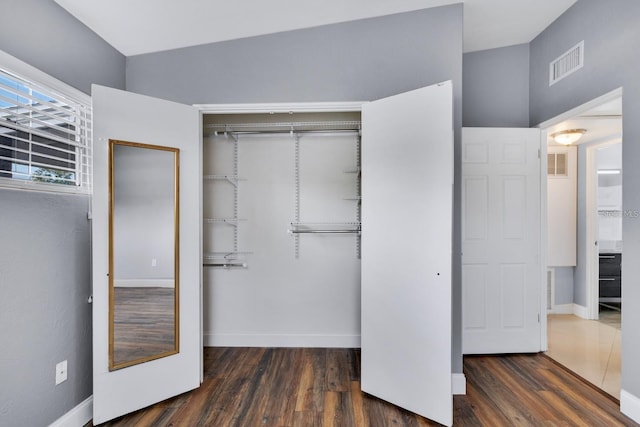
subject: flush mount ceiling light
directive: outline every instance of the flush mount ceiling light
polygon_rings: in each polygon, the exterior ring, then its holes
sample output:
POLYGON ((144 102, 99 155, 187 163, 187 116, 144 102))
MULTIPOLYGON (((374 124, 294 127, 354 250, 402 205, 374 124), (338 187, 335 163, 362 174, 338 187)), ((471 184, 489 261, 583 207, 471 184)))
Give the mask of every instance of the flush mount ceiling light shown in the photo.
POLYGON ((570 130, 565 130, 557 132, 551 134, 551 136, 555 141, 557 143, 563 145, 569 145, 574 143, 578 141, 586 131, 586 129, 568 129, 570 130))

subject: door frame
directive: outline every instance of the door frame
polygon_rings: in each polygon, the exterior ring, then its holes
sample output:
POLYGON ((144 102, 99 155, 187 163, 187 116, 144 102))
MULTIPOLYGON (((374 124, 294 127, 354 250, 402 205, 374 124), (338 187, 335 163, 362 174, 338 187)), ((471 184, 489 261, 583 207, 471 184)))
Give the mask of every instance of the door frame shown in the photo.
POLYGON ((587 232, 586 247, 587 250, 596 248, 589 259, 591 263, 588 273, 589 280, 587 286, 587 309, 586 313, 587 319, 595 320, 599 320, 599 245, 589 245, 589 242, 597 242, 599 238, 599 224, 597 198, 598 179, 597 170, 597 153, 599 149, 609 146, 622 143, 622 135, 617 135, 612 138, 608 138, 602 141, 592 141, 586 148, 586 204, 587 208, 586 223, 587 232))
MULTIPOLYGON (((587 307, 576 314, 587 319, 597 319, 598 311, 598 266, 599 260, 597 251, 588 251, 593 246, 588 243, 596 241, 598 232, 596 191, 597 181, 594 177, 596 176, 595 149, 600 148, 604 144, 596 142, 587 148, 587 159, 586 163, 587 171, 586 204, 587 208, 586 241, 586 255, 584 259, 588 282, 586 287, 587 307)), ((547 267, 547 195, 546 169, 547 163, 547 140, 550 128, 605 103, 623 97, 623 89, 620 87, 558 115, 535 126, 541 129, 543 141, 541 148, 541 204, 543 219, 543 227, 542 234, 543 244, 541 250, 544 272, 547 267)), ((541 313, 546 315, 541 316, 542 326, 542 343, 543 351, 548 350, 547 333, 547 318, 546 301, 542 301, 541 313)), ((541 296, 546 294, 546 281, 541 281, 541 296)))
POLYGON ((339 112, 361 112, 363 104, 367 104, 370 101, 355 101, 353 102, 327 102, 275 103, 240 103, 218 104, 193 104, 192 106, 200 110, 201 115, 210 114, 245 114, 276 113, 339 112))

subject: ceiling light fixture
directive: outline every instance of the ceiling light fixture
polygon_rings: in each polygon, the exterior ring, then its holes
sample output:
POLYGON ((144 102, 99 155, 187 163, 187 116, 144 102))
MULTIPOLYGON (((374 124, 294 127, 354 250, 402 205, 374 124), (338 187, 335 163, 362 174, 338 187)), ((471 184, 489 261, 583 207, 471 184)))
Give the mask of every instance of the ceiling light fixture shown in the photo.
POLYGON ((568 129, 570 130, 565 130, 557 132, 551 134, 551 136, 555 141, 557 143, 563 145, 570 145, 578 141, 586 131, 586 129, 568 129))

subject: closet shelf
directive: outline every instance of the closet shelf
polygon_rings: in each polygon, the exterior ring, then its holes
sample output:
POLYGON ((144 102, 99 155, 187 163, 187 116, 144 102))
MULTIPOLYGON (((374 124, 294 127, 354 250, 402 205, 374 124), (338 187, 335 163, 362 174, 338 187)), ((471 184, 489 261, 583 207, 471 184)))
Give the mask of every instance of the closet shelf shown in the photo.
POLYGON ((291 227, 288 231, 288 233, 293 235, 300 234, 361 234, 361 222, 328 222, 324 223, 292 222, 291 227))
POLYGON ((227 181, 231 183, 232 185, 237 186, 238 182, 246 180, 245 178, 242 178, 237 175, 219 175, 216 174, 212 175, 204 175, 203 178, 206 181, 227 181))

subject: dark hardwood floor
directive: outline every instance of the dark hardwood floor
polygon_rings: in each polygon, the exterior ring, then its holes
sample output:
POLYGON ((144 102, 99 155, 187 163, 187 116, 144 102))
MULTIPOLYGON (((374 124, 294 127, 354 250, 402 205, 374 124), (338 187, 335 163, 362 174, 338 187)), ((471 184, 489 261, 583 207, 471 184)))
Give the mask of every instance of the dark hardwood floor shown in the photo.
MULTIPOLYGON (((436 424, 360 391, 360 351, 351 349, 263 348, 205 348, 205 380, 200 388, 107 423, 103 426, 207 426, 224 427, 271 426, 275 427, 384 426, 431 426, 436 424)), ((454 426, 634 426, 638 425, 620 413, 617 401, 566 370, 542 354, 532 355, 483 356, 464 357, 464 370, 467 381, 467 395, 454 397, 454 426)))

